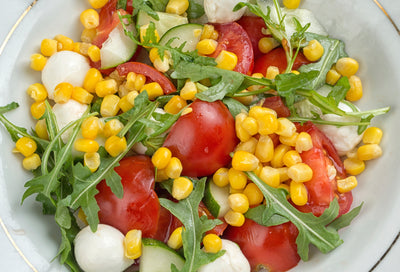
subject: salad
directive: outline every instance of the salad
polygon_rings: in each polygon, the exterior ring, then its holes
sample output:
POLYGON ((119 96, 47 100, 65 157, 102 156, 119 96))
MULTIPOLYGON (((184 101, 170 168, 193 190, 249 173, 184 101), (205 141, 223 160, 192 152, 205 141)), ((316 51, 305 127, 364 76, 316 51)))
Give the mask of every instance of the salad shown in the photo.
POLYGON ((26 91, 32 100, 31 112, 37 123, 31 132, 10 122, 4 115, 19 106, 14 102, 0 108, 0 119, 16 144, 14 151, 23 155, 22 166, 34 174, 22 198, 33 197, 43 205, 43 213, 54 217, 60 229, 61 241, 58 257, 72 271, 235 271, 285 271, 308 259, 310 244, 326 254, 342 244, 338 230, 349 225, 361 210, 361 206, 352 209, 352 191, 357 185, 357 175, 363 172, 369 160, 381 157, 382 130, 369 124, 373 117, 387 113, 390 108, 362 111, 352 103, 362 98, 362 81, 357 75, 358 61, 346 55, 344 42, 329 36, 310 11, 298 8, 300 1, 283 1, 283 7, 276 1, 194 1, 181 0, 159 1, 89 0, 91 7, 81 13, 82 33, 80 42, 61 35, 43 39, 40 52, 31 56, 31 68, 41 73, 42 82, 34 83, 26 91))

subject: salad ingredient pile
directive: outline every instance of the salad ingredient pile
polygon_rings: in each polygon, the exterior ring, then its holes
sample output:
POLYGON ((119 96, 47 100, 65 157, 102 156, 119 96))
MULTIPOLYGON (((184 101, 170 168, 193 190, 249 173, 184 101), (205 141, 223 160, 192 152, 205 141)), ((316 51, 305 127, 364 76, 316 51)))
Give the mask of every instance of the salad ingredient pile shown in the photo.
POLYGON ((344 42, 330 37, 311 11, 299 7, 300 1, 283 1, 284 8, 275 0, 240 1, 184 0, 143 1, 135 0, 89 0, 88 7, 79 17, 83 30, 79 42, 60 34, 42 41, 39 52, 31 56, 31 69, 41 73, 42 82, 30 85, 26 91, 31 100, 31 114, 36 123, 32 133, 7 120, 5 113, 18 107, 16 101, 0 108, 0 119, 15 143, 14 152, 23 155, 22 167, 35 175, 27 184, 22 200, 33 195, 43 206, 43 214, 53 216, 60 229, 61 243, 57 257, 72 271, 194 271, 287 271, 308 258, 311 244, 325 254, 342 245, 338 230, 349 225, 360 212, 362 204, 352 209, 352 191, 357 185, 357 175, 363 172, 369 160, 382 156, 380 144, 383 134, 381 129, 371 126, 371 119, 388 112, 389 108, 361 111, 355 104, 363 95, 361 79, 357 75, 359 63, 346 54, 344 42))

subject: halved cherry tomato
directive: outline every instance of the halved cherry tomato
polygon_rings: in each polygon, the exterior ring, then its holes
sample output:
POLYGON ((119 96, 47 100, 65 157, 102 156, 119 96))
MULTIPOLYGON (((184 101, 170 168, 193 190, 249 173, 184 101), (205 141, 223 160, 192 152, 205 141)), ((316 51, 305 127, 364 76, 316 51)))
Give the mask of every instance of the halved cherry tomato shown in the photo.
MULTIPOLYGON (((279 68, 280 73, 285 72, 287 65, 287 61, 285 52, 282 47, 278 47, 265 54, 259 58, 255 60, 254 73, 262 73, 264 76, 269 66, 275 66, 279 68)), ((296 70, 304 64, 308 64, 310 63, 300 51, 297 56, 292 69, 296 70)))
POLYGON ((253 271, 269 271, 271 272, 286 271, 296 266, 300 259, 299 255, 297 253, 296 239, 298 234, 297 228, 290 222, 275 226, 268 227, 262 226, 249 219, 246 219, 244 225, 240 227, 235 227, 229 226, 225 232, 223 237, 237 243, 248 260, 253 271))
POLYGON ((195 100, 191 106, 193 111, 180 117, 172 127, 163 145, 169 148, 174 156, 179 158, 183 167, 182 175, 194 177, 199 177, 211 175, 218 169, 227 165, 231 161, 230 152, 232 152, 238 142, 235 131, 235 122, 233 117, 227 108, 221 101, 211 102, 207 102, 199 100, 195 100))
POLYGON ((253 47, 250 39, 248 35, 244 29, 236 22, 224 24, 216 24, 214 25, 219 34, 218 40, 218 45, 215 52, 209 56, 216 58, 222 50, 224 50, 235 53, 238 58, 238 62, 234 70, 234 71, 250 75, 252 72, 254 64, 254 58, 253 47))
POLYGON ((267 29, 265 22, 261 17, 251 16, 244 16, 236 23, 239 23, 247 33, 251 41, 255 58, 256 59, 262 55, 262 54, 259 49, 258 44, 260 39, 267 36, 262 33, 262 28, 267 29))
POLYGON ((265 98, 263 103, 263 107, 266 107, 272 109, 277 113, 278 117, 289 117, 290 115, 290 111, 286 105, 284 103, 281 97, 279 96, 274 96, 265 98))
POLYGON ((130 230, 135 229, 141 229, 144 237, 152 237, 156 234, 159 217, 159 211, 160 207, 157 195, 154 190, 154 167, 149 157, 145 156, 135 156, 131 157, 126 157, 121 160, 115 170, 122 178, 121 182, 124 190, 124 194, 122 199, 117 198, 108 186, 104 180, 96 186, 99 192, 95 197, 100 208, 99 215, 100 222, 106 224, 113 226, 125 234, 130 230))
MULTIPOLYGON (((118 0, 111 0, 100 10, 99 15, 99 26, 96 28, 97 34, 92 43, 100 48, 104 42, 108 37, 110 33, 118 24, 120 22, 118 14, 116 9, 116 5, 118 0)), ((118 10, 124 15, 128 13, 127 12, 121 9, 122 10, 118 10)))
POLYGON ((146 83, 151 82, 158 82, 162 88, 164 92, 164 94, 168 94, 176 92, 176 88, 172 82, 163 74, 152 67, 146 64, 138 62, 128 62, 117 66, 116 70, 117 70, 120 76, 126 76, 130 72, 136 72, 134 73, 145 75, 147 79, 146 83))

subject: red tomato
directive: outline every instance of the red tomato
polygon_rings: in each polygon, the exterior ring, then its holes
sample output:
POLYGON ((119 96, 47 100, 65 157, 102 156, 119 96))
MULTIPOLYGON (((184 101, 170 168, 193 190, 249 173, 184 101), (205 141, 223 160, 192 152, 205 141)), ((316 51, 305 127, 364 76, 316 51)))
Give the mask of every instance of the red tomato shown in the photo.
POLYGON ((250 75, 252 72, 254 64, 254 58, 253 49, 250 38, 244 29, 237 23, 233 22, 233 23, 222 24, 218 24, 214 25, 219 34, 218 40, 218 45, 216 50, 210 57, 216 58, 222 50, 225 50, 236 54, 238 58, 238 62, 234 70, 234 71, 250 75))
POLYGON ((138 62, 128 62, 117 66, 116 70, 117 70, 120 76, 126 76, 130 72, 136 72, 134 73, 145 75, 147 79, 146 83, 151 82, 158 82, 162 88, 164 92, 164 94, 168 94, 176 92, 176 88, 172 82, 163 74, 152 67, 146 64, 138 62))
MULTIPOLYGON (((254 73, 262 73, 264 76, 269 66, 275 66, 279 68, 280 73, 285 72, 287 65, 287 61, 285 52, 282 47, 278 47, 265 54, 261 58, 256 59, 254 67, 254 73)), ((297 70, 301 65, 310 63, 301 52, 299 52, 295 61, 292 69, 297 70)))
POLYGON ((182 175, 194 177, 199 177, 211 175, 218 169, 230 163, 231 159, 230 154, 234 149, 238 141, 235 131, 235 122, 233 117, 227 108, 221 101, 211 102, 196 100, 191 104, 192 112, 181 116, 173 126, 164 143, 164 146, 169 148, 174 156, 179 158, 183 167, 182 175))
POLYGON ((264 21, 261 17, 251 16, 244 16, 236 23, 239 23, 247 33, 251 41, 255 58, 256 59, 262 55, 262 54, 259 49, 258 44, 260 39, 267 36, 262 33, 262 28, 267 29, 266 25, 264 21))
POLYGON ((132 229, 141 229, 144 237, 153 237, 157 231, 157 227, 160 207, 157 195, 154 190, 154 168, 149 157, 145 156, 135 156, 131 157, 126 157, 121 160, 115 170, 122 179, 121 181, 124 189, 124 194, 122 199, 117 198, 104 181, 98 184, 97 188, 99 192, 95 197, 100 208, 99 215, 100 223, 111 225, 118 229, 125 234, 132 229))
POLYGON ((313 147, 310 151, 305 151, 300 154, 304 163, 308 164, 313 169, 313 178, 305 184, 307 188, 309 196, 309 201, 305 206, 296 207, 303 212, 311 212, 317 216, 321 215, 326 208, 327 208, 334 197, 338 197, 340 208, 339 215, 346 213, 349 209, 353 200, 351 192, 343 194, 340 194, 337 190, 337 186, 335 179, 330 180, 326 169, 330 165, 334 165, 338 176, 342 178, 346 177, 346 175, 343 164, 334 147, 330 140, 312 123, 308 121, 305 125, 297 127, 299 132, 304 131, 309 133, 313 142, 313 147))
MULTIPOLYGON (((118 14, 116 9, 116 5, 118 0, 111 0, 100 10, 99 15, 99 26, 95 29, 97 30, 97 34, 92 43, 100 48, 105 40, 108 38, 109 34, 118 24, 120 22, 118 14)), ((127 13, 123 10, 119 10, 123 15, 127 13)))
POLYGON ((269 97, 265 98, 263 105, 263 107, 266 107, 272 109, 277 113, 278 117, 288 117, 290 116, 290 112, 288 108, 284 103, 281 97, 279 96, 271 96, 273 97, 269 97))
POLYGON ((300 259, 299 255, 297 253, 296 239, 298 234, 297 228, 290 222, 275 226, 268 227, 262 226, 247 218, 244 225, 240 227, 235 227, 229 226, 225 232, 223 237, 237 243, 248 260, 251 266, 252 271, 269 271, 271 272, 286 271, 296 266, 300 259), (265 270, 261 270, 262 267, 266 268, 265 270))

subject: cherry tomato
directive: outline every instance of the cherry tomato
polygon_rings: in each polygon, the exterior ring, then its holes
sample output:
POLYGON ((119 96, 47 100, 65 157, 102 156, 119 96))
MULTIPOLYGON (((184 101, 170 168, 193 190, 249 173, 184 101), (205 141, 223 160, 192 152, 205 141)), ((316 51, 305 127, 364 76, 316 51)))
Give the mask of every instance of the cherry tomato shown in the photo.
POLYGON ((224 50, 235 53, 238 58, 238 62, 234 70, 234 71, 250 75, 252 72, 254 64, 254 57, 252 44, 250 39, 248 35, 244 29, 237 23, 233 22, 233 23, 222 24, 218 24, 214 25, 219 34, 218 40, 218 45, 215 52, 209 56, 216 58, 222 50, 224 50))
POLYGON ((179 158, 183 167, 182 175, 194 177, 199 177, 211 175, 218 169, 230 163, 231 158, 229 154, 233 151, 238 141, 235 131, 235 122, 233 117, 227 108, 221 101, 211 102, 196 100, 191 104, 192 112, 181 116, 178 120, 172 127, 164 143, 165 147, 169 148, 174 156, 179 158))
POLYGON ((126 157, 121 160, 115 170, 122 179, 121 181, 124 189, 124 194, 122 199, 117 198, 108 186, 104 180, 98 184, 97 188, 100 192, 95 197, 100 208, 99 215, 100 223, 111 225, 118 229, 125 234, 130 230, 135 229, 141 229, 144 237, 153 237, 157 231, 157 227, 160 207, 157 195, 154 190, 154 168, 149 157, 145 156, 135 156, 131 157, 126 157))
MULTIPOLYGON (((285 72, 287 65, 287 61, 285 52, 282 47, 278 47, 265 54, 259 58, 255 62, 254 69, 254 73, 262 73, 264 76, 269 66, 275 66, 279 68, 280 73, 285 72)), ((300 51, 297 56, 292 69, 297 70, 301 65, 310 63, 300 51)))
POLYGON ((288 117, 290 116, 290 112, 288 108, 284 103, 281 97, 279 96, 274 96, 265 98, 263 103, 263 107, 266 107, 272 109, 277 113, 278 117, 288 117))
POLYGON ((247 33, 251 41, 255 58, 256 59, 262 55, 262 54, 259 49, 258 44, 260 39, 267 36, 262 33, 262 28, 267 29, 266 25, 264 21, 261 17, 251 16, 244 16, 236 23, 239 23, 247 33))
POLYGON ((351 192, 340 194, 337 190, 337 185, 335 179, 330 180, 327 168, 330 164, 336 168, 337 174, 340 178, 346 177, 346 175, 343 164, 334 147, 330 140, 313 124, 308 121, 305 125, 297 127, 299 132, 304 131, 310 134, 313 142, 313 148, 308 151, 304 151, 300 154, 304 163, 308 164, 313 169, 313 178, 309 181, 305 183, 309 196, 309 201, 305 206, 296 207, 303 212, 311 212, 317 216, 321 215, 325 209, 329 207, 329 205, 333 198, 338 196, 338 199, 340 207, 339 215, 346 213, 349 209, 353 200, 351 192))
POLYGON ((128 62, 117 66, 116 70, 117 70, 120 76, 126 76, 130 72, 136 72, 134 73, 145 75, 147 79, 146 83, 151 82, 158 82, 162 88, 164 92, 164 94, 168 94, 176 92, 176 88, 172 82, 163 74, 152 67, 146 64, 138 62, 128 62))
MULTIPOLYGON (((92 43, 100 48, 104 42, 108 37, 110 33, 119 23, 120 22, 118 14, 116 9, 116 5, 118 0, 111 0, 100 10, 99 15, 99 26, 95 29, 97 30, 97 34, 92 43)), ((119 10, 123 15, 128 14, 123 10, 119 10)))
POLYGON ((297 228, 290 222, 275 226, 267 227, 258 224, 250 219, 246 219, 244 225, 240 227, 235 227, 229 226, 225 232, 223 237, 237 243, 248 260, 253 271, 269 271, 271 272, 286 271, 296 266, 300 259, 299 255, 297 253, 296 239, 298 234, 297 228), (263 270, 260 268, 266 268, 263 270))

